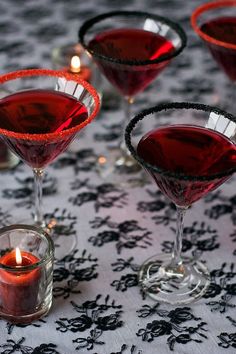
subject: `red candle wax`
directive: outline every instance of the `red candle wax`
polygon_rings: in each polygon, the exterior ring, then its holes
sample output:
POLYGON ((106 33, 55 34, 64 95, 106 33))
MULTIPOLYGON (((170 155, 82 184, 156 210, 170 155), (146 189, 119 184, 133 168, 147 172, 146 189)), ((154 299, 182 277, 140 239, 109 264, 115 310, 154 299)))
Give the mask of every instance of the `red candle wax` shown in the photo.
POLYGON ((16 272, 0 269, 0 307, 1 311, 12 316, 20 316, 34 313, 37 302, 40 279, 40 271, 39 267, 32 270, 24 270, 24 267, 37 263, 39 259, 29 252, 21 251, 22 260, 20 266, 16 261, 16 252, 13 251, 4 255, 0 259, 0 263, 7 266, 14 268, 16 272))
POLYGON ((80 67, 80 69, 76 71, 77 70, 72 69, 72 68, 67 71, 71 74, 74 74, 83 80, 88 81, 88 83, 91 79, 91 71, 88 67, 84 66, 80 67))

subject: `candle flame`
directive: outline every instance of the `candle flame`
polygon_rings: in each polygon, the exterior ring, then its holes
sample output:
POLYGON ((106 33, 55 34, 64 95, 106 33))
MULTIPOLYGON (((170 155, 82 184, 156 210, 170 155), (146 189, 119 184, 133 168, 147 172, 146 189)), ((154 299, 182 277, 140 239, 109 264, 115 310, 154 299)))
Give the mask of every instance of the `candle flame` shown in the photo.
POLYGON ((80 71, 81 63, 80 58, 77 56, 73 56, 71 59, 71 71, 74 72, 78 72, 80 71))
POLYGON ((101 155, 98 159, 99 164, 104 165, 107 161, 106 157, 102 156, 101 155))
POLYGON ((15 255, 16 259, 16 263, 17 265, 21 265, 22 263, 22 258, 20 249, 17 247, 16 246, 15 255))

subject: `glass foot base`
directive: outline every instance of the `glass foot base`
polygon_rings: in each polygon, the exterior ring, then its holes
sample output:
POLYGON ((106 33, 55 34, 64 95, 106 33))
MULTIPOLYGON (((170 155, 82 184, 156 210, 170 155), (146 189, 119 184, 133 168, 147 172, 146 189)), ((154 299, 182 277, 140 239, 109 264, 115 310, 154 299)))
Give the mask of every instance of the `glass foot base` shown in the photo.
POLYGON ((71 253, 76 249, 77 245, 77 235, 75 234, 68 234, 68 229, 67 231, 68 226, 64 225, 60 220, 52 219, 48 221, 44 227, 44 229, 51 237, 53 241, 55 250, 55 259, 59 260, 63 258, 71 253))
POLYGON ((121 187, 127 188, 131 188, 143 186, 150 183, 149 176, 145 173, 140 165, 134 160, 132 156, 123 154, 119 148, 112 148, 107 155, 100 155, 97 160, 96 169, 98 173, 106 182, 115 184, 121 187))
POLYGON ((149 296, 154 300, 167 303, 174 305, 191 303, 202 297, 207 290, 210 283, 210 276, 208 270, 205 265, 198 261, 183 264, 177 267, 173 268, 170 266, 171 260, 171 256, 167 254, 159 254, 161 255, 156 255, 150 258, 141 266, 138 277, 139 277, 139 283, 144 294, 149 296))
POLYGON ((57 260, 59 260, 73 252, 76 249, 77 245, 77 235, 75 234, 68 234, 67 230, 68 226, 64 225, 59 221, 55 219, 48 220, 42 224, 35 223, 34 220, 25 219, 21 219, 18 224, 33 225, 41 228, 50 235, 53 241, 55 250, 54 253, 56 261, 57 260))
MULTIPOLYGON (((55 258, 56 260, 60 260, 66 256, 72 253, 77 247, 77 236, 75 235, 69 235, 57 234, 56 229, 55 230, 51 230, 51 232, 49 232, 50 237, 51 236, 54 243, 55 251, 55 258)), ((45 231, 49 231, 46 229, 45 227, 45 231)))

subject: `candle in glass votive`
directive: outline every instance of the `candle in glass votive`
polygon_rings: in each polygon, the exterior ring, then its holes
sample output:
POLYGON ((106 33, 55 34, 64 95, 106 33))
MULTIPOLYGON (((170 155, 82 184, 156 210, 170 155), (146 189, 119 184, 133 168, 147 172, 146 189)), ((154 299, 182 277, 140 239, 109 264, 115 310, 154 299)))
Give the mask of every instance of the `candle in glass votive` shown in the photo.
POLYGON ((30 225, 16 224, 0 228, 0 318, 12 323, 26 324, 36 320, 47 314, 52 304, 53 270, 54 248, 52 239, 43 229, 30 225))
MULTIPOLYGON (((19 162, 19 158, 10 151, 8 147, 2 139, 0 139, 0 170, 3 170, 12 168, 16 166, 19 162)), ((6 90, 2 87, 0 89, 0 98, 3 98, 10 93, 6 90)), ((5 86, 3 85, 2 85, 1 86, 5 86)))
POLYGON ((91 69, 88 67, 84 65, 81 65, 81 61, 79 57, 80 56, 74 55, 71 59, 70 66, 68 71, 73 74, 75 74, 82 79, 86 81, 90 81, 91 77, 91 69))
POLYGON ((30 314, 34 311, 37 304, 40 280, 40 268, 34 267, 30 270, 30 266, 34 265, 40 260, 30 252, 21 251, 18 247, 16 249, 3 255, 0 259, 0 263, 5 266, 10 268, 11 270, 7 272, 7 268, 4 269, 0 269, 0 298, 2 311, 12 316, 17 316, 30 314))
POLYGON ((84 49, 79 43, 74 44, 69 44, 58 48, 54 48, 52 52, 52 59, 53 69, 67 71, 72 74, 78 75, 80 78, 90 82, 94 80, 93 66, 93 62, 84 49))

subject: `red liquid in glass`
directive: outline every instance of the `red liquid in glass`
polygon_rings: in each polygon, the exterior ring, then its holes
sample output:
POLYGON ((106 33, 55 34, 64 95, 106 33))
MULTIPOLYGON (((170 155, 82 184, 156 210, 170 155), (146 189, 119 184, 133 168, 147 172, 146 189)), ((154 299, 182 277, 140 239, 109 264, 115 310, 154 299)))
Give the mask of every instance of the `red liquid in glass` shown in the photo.
POLYGON ((83 122, 88 116, 86 108, 81 103, 71 96, 57 91, 45 90, 28 90, 7 96, 0 101, 0 128, 13 132, 19 133, 36 134, 45 134, 58 132, 58 139, 43 140, 43 139, 36 140, 12 138, 5 135, 3 136, 4 140, 17 155, 33 168, 38 168, 43 167, 52 161, 58 155, 63 152, 73 138, 75 134, 71 135, 67 135, 59 137, 59 133, 64 130, 75 126, 83 122))
MULTIPOLYGON (((137 150, 138 155, 148 163, 162 169, 173 173, 196 177, 201 176, 210 176, 214 174, 220 173, 236 166, 236 146, 229 140, 220 134, 204 128, 192 126, 180 125, 182 126, 173 126, 160 128, 150 132, 141 139, 138 145, 137 150)), ((217 178, 210 181, 192 181, 185 179, 171 178, 161 173, 155 172, 150 169, 149 172, 152 176, 162 192, 166 195, 178 206, 188 206, 202 197, 220 185, 229 177, 217 178)))
MULTIPOLYGON (((170 41, 158 34, 140 29, 134 29, 126 28, 124 29, 119 29, 109 30, 99 34, 89 43, 90 49, 101 55, 115 59, 135 61, 153 60, 159 58, 162 54, 167 54, 174 51, 175 49, 170 41)), ((101 70, 111 83, 125 96, 133 96, 139 92, 143 91, 146 86, 156 77, 159 72, 165 68, 169 61, 165 60, 158 64, 144 65, 140 66, 119 64, 108 61, 95 57, 95 59, 101 70)))
MULTIPOLYGON (((217 40, 221 41, 225 43, 236 45, 236 17, 223 17, 208 21, 201 26, 201 31, 213 38, 217 40)), ((233 82, 236 80, 236 50, 234 49, 225 48, 225 47, 208 42, 206 42, 214 58, 233 82)))

